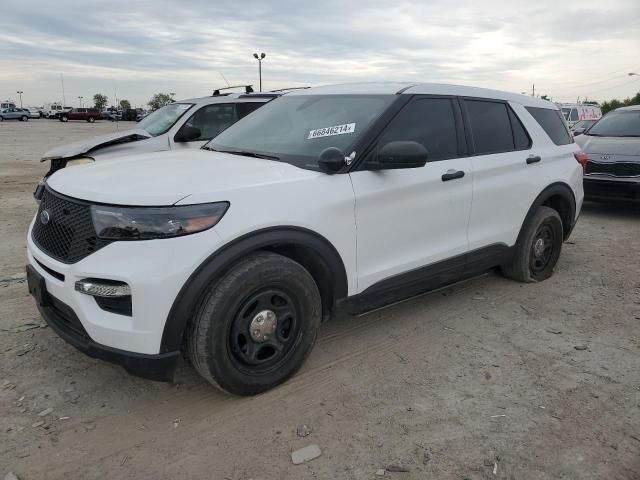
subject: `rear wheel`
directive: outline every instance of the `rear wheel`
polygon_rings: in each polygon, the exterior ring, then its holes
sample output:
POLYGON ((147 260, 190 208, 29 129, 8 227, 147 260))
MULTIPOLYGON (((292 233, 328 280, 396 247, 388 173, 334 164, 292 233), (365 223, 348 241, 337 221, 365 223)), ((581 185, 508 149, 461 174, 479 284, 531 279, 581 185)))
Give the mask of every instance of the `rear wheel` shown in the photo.
POLYGON ((28 116, 23 116, 19 119, 24 122, 28 121, 28 116))
POLYGON ((501 267, 502 273, 507 277, 522 282, 535 282, 544 280, 550 277, 559 258, 563 241, 563 228, 562 221, 557 211, 551 208, 542 206, 538 208, 534 215, 527 224, 520 240, 516 245, 516 251, 511 262, 501 267))
POLYGON ((95 118, 93 117, 89 117, 87 120, 87 122, 92 123, 96 122, 95 121, 95 118))
POLYGON ((221 279, 212 285, 196 312, 188 332, 188 353, 191 361, 200 374, 215 386, 229 393, 240 395, 253 395, 267 390, 285 381, 299 369, 310 352, 315 342, 321 319, 321 299, 316 283, 307 270, 299 264, 286 257, 268 252, 258 252, 247 257, 238 263, 221 279))
POLYGON ((65 115, 61 115, 59 118, 61 122, 68 122, 68 117, 65 115))

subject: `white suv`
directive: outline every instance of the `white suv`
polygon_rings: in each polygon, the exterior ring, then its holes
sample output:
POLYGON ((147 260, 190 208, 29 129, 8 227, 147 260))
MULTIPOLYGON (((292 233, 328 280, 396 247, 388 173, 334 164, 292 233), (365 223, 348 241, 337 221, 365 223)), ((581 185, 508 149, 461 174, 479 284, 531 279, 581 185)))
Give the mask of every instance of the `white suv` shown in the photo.
POLYGON ((154 153, 62 170, 50 176, 28 234, 28 284, 45 319, 59 335, 89 355, 122 364, 131 373, 162 380, 171 379, 181 350, 209 382, 233 394, 256 394, 283 382, 301 366, 314 344, 321 321, 338 309, 361 312, 499 267, 506 276, 525 283, 549 278, 578 216, 583 198, 582 159, 555 104, 525 96, 461 86, 387 83, 321 87, 289 93, 273 101, 224 131, 202 149, 154 153))

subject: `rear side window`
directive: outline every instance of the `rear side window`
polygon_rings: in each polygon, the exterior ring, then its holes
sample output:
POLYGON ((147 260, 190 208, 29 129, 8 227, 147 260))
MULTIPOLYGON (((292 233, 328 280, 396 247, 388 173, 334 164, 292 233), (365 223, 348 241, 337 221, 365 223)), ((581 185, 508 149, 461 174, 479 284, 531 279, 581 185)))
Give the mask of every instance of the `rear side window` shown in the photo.
POLYGON ((250 102, 252 103, 246 102, 248 103, 240 103, 236 104, 238 119, 242 118, 256 110, 265 104, 267 102, 250 102))
POLYGON ((506 104, 498 102, 471 100, 464 101, 471 129, 472 136, 476 154, 486 154, 508 152, 516 149, 515 145, 514 134, 512 130, 511 121, 509 114, 509 110, 506 104))
POLYGON ((446 98, 429 98, 415 100, 404 108, 391 122, 379 140, 378 145, 382 146, 393 141, 415 141, 424 145, 428 153, 428 161, 435 161, 458 157, 458 142, 456 124, 452 101, 446 98))
POLYGON ((562 115, 558 110, 534 107, 526 107, 527 110, 540 125, 547 134, 556 145, 564 145, 572 143, 573 141, 562 115))

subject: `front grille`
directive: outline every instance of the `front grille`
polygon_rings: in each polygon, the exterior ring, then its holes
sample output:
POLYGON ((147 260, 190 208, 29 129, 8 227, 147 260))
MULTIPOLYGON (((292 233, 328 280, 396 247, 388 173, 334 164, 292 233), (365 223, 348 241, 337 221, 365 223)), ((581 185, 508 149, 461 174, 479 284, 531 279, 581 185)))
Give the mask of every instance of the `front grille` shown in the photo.
POLYGON ((593 173, 606 174, 619 177, 629 177, 640 176, 640 162, 635 163, 633 162, 615 162, 605 163, 589 161, 587 163, 586 173, 589 174, 593 173))
POLYGON ((111 242, 97 238, 91 216, 90 205, 58 194, 47 188, 43 194, 32 232, 32 237, 37 246, 44 252, 55 259, 68 264, 77 262, 111 242))

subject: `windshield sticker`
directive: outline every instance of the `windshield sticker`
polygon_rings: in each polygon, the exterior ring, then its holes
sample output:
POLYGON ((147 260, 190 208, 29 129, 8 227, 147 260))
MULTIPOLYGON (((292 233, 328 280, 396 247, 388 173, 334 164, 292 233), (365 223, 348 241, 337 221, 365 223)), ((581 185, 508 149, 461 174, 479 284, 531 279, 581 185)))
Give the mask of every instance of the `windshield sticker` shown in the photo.
POLYGON ((345 124, 311 130, 308 135, 308 139, 311 139, 325 137, 338 135, 354 133, 355 129, 356 123, 348 123, 350 124, 345 124))

